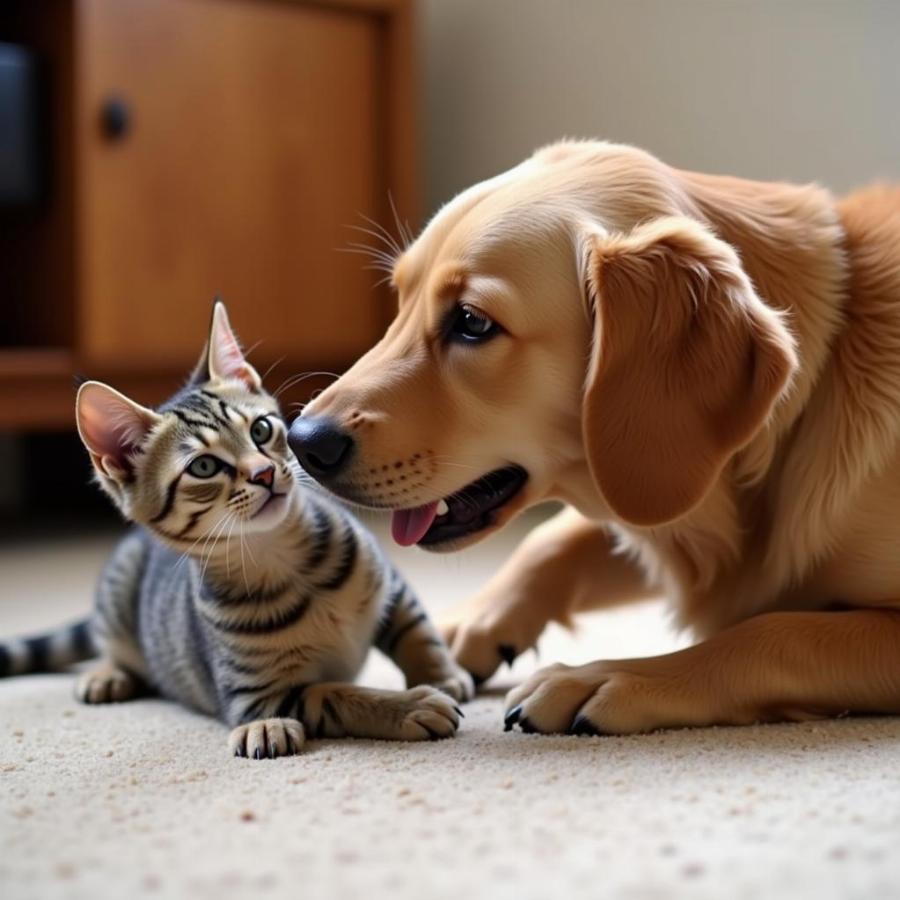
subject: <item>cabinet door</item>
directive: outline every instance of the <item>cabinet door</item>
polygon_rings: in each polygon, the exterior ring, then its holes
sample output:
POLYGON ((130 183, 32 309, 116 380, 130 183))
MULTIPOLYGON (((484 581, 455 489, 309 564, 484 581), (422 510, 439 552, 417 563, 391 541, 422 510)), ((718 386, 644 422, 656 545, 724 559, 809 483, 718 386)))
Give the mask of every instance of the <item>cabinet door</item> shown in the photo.
POLYGON ((336 251, 354 238, 346 226, 360 222, 359 213, 375 217, 384 189, 379 170, 379 22, 374 16, 284 0, 76 0, 76 156, 79 355, 85 370, 163 371, 188 367, 197 355, 207 326, 212 297, 220 293, 248 343, 264 337, 260 357, 311 364, 350 361, 373 342, 383 328, 383 309, 372 292, 373 276, 352 256, 336 251))

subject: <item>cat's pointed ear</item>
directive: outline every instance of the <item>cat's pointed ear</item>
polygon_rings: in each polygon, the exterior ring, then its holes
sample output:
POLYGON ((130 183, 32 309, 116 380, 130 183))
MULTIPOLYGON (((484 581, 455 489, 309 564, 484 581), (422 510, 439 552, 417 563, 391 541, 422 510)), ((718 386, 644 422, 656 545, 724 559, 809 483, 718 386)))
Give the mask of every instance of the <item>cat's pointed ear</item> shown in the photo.
POLYGON ((259 391, 261 387, 261 378, 253 367, 245 358, 238 341, 230 325, 224 303, 217 299, 214 304, 209 337, 203 356, 191 380, 193 381, 239 378, 251 391, 259 391))
POLYGON ((132 401, 114 389, 100 382, 88 381, 79 388, 76 403, 76 415, 78 432, 99 474, 120 483, 131 478, 133 455, 141 446, 148 433, 162 419, 158 414, 132 401))

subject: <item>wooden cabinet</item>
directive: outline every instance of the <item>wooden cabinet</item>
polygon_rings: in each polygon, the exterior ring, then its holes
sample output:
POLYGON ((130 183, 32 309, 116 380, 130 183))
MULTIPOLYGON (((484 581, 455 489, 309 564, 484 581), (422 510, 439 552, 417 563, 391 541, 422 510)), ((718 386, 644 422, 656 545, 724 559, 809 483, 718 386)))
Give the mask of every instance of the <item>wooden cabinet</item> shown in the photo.
POLYGON ((0 228, 0 300, 12 331, 0 332, 0 427, 54 427, 71 423, 71 376, 76 372, 112 380, 149 402, 157 401, 189 369, 202 343, 213 295, 221 295, 246 343, 260 342, 252 357, 262 368, 282 358, 278 373, 347 365, 378 338, 390 316, 387 297, 359 258, 340 252, 363 219, 391 222, 390 194, 405 217, 415 222, 417 206, 413 116, 415 96, 411 58, 411 11, 409 2, 258 0, 5 0, 0 37, 33 46, 47 61, 52 112, 50 186, 45 208, 5 215, 0 228))

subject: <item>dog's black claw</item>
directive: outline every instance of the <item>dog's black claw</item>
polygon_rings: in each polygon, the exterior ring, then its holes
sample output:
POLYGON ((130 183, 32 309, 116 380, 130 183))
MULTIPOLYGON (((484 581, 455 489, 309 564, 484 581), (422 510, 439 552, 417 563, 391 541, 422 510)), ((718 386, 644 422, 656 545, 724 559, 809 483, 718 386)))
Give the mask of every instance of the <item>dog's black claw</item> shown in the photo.
POLYGON ((234 756, 240 758, 244 757, 244 753, 242 748, 236 748, 234 751, 234 756))
POLYGON ((459 706, 454 706, 454 710, 461 718, 465 718, 465 714, 459 706))
POLYGON ((432 741, 440 740, 442 737, 439 733, 423 723, 420 723, 424 729, 428 732, 429 736, 432 741))
POLYGON ((257 748, 254 753, 254 755, 255 759, 260 760, 262 759, 262 755, 261 748, 257 748))
POLYGON ((273 742, 269 744, 269 752, 268 754, 270 759, 276 759, 278 754, 277 747, 277 743, 273 742))
POLYGON ((514 725, 519 722, 522 714, 522 706, 520 705, 514 708, 507 713, 504 720, 504 731, 511 731, 514 725))
POLYGON ((569 730, 569 734, 576 735, 599 736, 600 732, 594 724, 585 716, 579 715, 574 720, 569 730))
POLYGON ((509 666, 512 666, 518 654, 514 646, 513 645, 504 643, 499 645, 497 649, 500 656, 509 666))
POLYGON ((533 734, 534 733, 538 733, 537 727, 526 717, 521 717, 518 724, 523 733, 533 734))

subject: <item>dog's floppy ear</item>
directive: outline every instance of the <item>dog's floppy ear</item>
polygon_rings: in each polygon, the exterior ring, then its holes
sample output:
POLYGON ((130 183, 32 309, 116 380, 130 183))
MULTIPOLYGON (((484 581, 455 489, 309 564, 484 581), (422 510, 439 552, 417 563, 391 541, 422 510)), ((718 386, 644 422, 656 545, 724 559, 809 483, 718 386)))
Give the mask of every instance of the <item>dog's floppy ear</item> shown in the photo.
POLYGON ((586 250, 586 280, 594 317, 594 336, 583 404, 583 431, 588 463, 597 486, 614 513, 634 525, 653 526, 676 520, 697 506, 705 497, 731 456, 760 430, 787 385, 797 364, 793 341, 780 316, 767 307, 756 294, 733 248, 692 219, 674 217, 657 219, 621 236, 591 235, 586 250))

